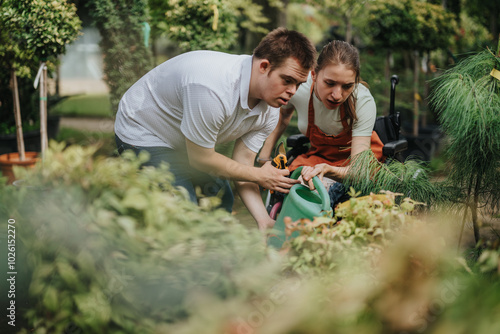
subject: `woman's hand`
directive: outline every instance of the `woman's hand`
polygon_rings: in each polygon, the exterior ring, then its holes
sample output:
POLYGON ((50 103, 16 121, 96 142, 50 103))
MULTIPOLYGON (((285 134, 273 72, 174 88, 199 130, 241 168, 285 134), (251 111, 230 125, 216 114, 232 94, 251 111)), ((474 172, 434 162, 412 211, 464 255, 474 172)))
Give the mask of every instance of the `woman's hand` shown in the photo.
POLYGON ((332 167, 332 166, 329 165, 325 163, 321 163, 314 166, 304 166, 301 172, 302 177, 304 181, 308 183, 310 189, 315 189, 312 179, 315 176, 317 176, 322 180, 325 174, 329 172, 332 167))

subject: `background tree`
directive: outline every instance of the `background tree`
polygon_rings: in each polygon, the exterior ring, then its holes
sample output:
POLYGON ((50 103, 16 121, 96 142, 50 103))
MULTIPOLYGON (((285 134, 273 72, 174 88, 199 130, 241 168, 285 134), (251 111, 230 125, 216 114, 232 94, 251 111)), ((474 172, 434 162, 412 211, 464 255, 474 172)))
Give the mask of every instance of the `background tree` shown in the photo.
POLYGON ((369 20, 370 31, 375 45, 387 50, 385 70, 386 77, 389 73, 389 59, 393 51, 413 51, 413 90, 414 101, 413 120, 413 134, 418 136, 419 128, 419 101, 420 97, 419 90, 420 54, 426 52, 440 48, 445 48, 449 45, 451 37, 455 30, 453 14, 449 13, 441 6, 419 1, 407 0, 403 1, 397 0, 384 0, 370 3, 369 20))
POLYGON ((500 1, 469 0, 464 0, 464 8, 471 16, 476 17, 481 24, 486 27, 491 34, 492 40, 491 46, 496 46, 499 40, 500 26, 500 1))
POLYGON ((112 111, 116 112, 120 99, 127 89, 148 71, 152 68, 152 57, 151 52, 144 39, 144 24, 147 20, 147 0, 90 0, 86 3, 102 38, 100 44, 104 54, 104 64, 105 80, 109 87, 112 111))
MULTIPOLYGON (((182 51, 202 49, 225 51, 231 51, 237 49, 242 36, 246 32, 252 32, 261 35, 267 33, 268 29, 264 25, 272 21, 264 13, 263 6, 248 0, 238 0, 234 1, 224 0, 192 0, 168 1, 150 0, 149 4, 152 22, 153 36, 165 35, 171 40, 176 42, 182 51)), ((280 6, 282 2, 272 1, 270 6, 280 6)))
POLYGON ((19 93, 17 76, 19 72, 23 76, 30 76, 29 60, 33 58, 33 50, 23 50, 18 43, 15 37, 15 32, 12 22, 13 8, 7 8, 8 2, 3 2, 0 7, 0 65, 6 70, 2 76, 2 83, 4 84, 0 98, 0 106, 12 106, 12 113, 8 115, 2 115, 2 124, 7 127, 10 119, 14 118, 14 122, 16 129, 17 144, 20 160, 24 160, 25 158, 23 134, 19 93), (7 91, 10 91, 11 98, 9 100, 7 91))
POLYGON ((47 97, 46 60, 56 61, 59 55, 65 53, 66 46, 77 37, 82 24, 76 13, 76 7, 65 0, 55 0, 51 1, 41 0, 34 0, 30 1, 24 0, 15 1, 7 0, 2 3, 2 21, 6 31, 1 32, 5 45, 2 47, 6 62, 12 73, 11 80, 14 93, 14 107, 16 111, 16 122, 18 142, 18 150, 23 160, 24 150, 22 143, 22 131, 21 133, 19 97, 17 85, 16 70, 22 63, 26 64, 40 61, 40 68, 43 75, 40 98, 40 129, 42 141, 42 155, 47 145, 47 134, 46 130, 47 114, 47 97))
POLYGON ((314 2, 324 11, 325 11, 330 15, 338 15, 341 17, 344 27, 345 36, 344 40, 349 43, 353 43, 353 21, 356 17, 360 16, 364 9, 366 8, 367 0, 361 0, 363 1, 355 0, 316 0, 312 2, 314 2))

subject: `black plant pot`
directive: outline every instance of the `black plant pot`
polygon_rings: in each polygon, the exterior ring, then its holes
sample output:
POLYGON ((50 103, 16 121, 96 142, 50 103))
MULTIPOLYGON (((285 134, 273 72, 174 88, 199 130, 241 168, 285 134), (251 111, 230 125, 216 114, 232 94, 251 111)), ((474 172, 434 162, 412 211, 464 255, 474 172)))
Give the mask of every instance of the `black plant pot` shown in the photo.
MULTIPOLYGON (((25 132, 24 131, 23 135, 25 147, 25 151, 40 152, 41 146, 40 131, 38 130, 25 132)), ((10 134, 6 135, 0 135, 0 154, 10 153, 18 151, 17 146, 17 141, 16 134, 10 134)), ((49 139, 53 139, 56 138, 59 132, 60 116, 48 116, 47 123, 47 134, 49 139)))

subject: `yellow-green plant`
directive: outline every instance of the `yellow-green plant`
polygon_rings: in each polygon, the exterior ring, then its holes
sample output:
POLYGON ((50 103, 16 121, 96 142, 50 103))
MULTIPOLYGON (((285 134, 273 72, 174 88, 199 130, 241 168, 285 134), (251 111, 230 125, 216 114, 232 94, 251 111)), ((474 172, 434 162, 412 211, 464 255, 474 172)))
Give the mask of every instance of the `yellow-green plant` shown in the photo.
POLYGON ((45 58, 56 57, 65 52, 66 46, 78 36, 81 26, 81 22, 79 18, 76 14, 76 8, 73 3, 69 3, 65 0, 5 0, 6 11, 5 15, 9 18, 7 29, 14 29, 14 37, 23 49, 31 51, 40 58, 45 58))
POLYGON ((362 257, 372 257, 382 249, 402 227, 416 222, 410 214, 418 203, 406 197, 400 204, 396 204, 396 194, 390 192, 380 195, 371 194, 365 197, 357 198, 360 193, 356 193, 352 187, 349 193, 351 197, 348 202, 343 203, 336 208, 334 218, 315 218, 314 221, 304 220, 294 222, 286 221, 286 231, 289 235, 294 231, 300 231, 300 236, 289 240, 285 246, 290 256, 289 261, 290 269, 301 274, 307 274, 322 275, 329 272, 336 272, 338 264, 349 259, 354 251, 362 257))

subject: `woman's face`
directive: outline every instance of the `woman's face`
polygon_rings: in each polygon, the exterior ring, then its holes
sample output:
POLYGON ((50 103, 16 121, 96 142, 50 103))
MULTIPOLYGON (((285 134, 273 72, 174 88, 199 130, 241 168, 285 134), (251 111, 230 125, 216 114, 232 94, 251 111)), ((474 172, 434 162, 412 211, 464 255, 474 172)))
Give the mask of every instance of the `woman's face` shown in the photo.
POLYGON ((326 66, 317 73, 312 70, 312 77, 315 84, 314 91, 317 97, 324 105, 328 109, 335 109, 347 100, 347 99, 354 90, 356 77, 355 71, 343 64, 332 64, 326 66))

